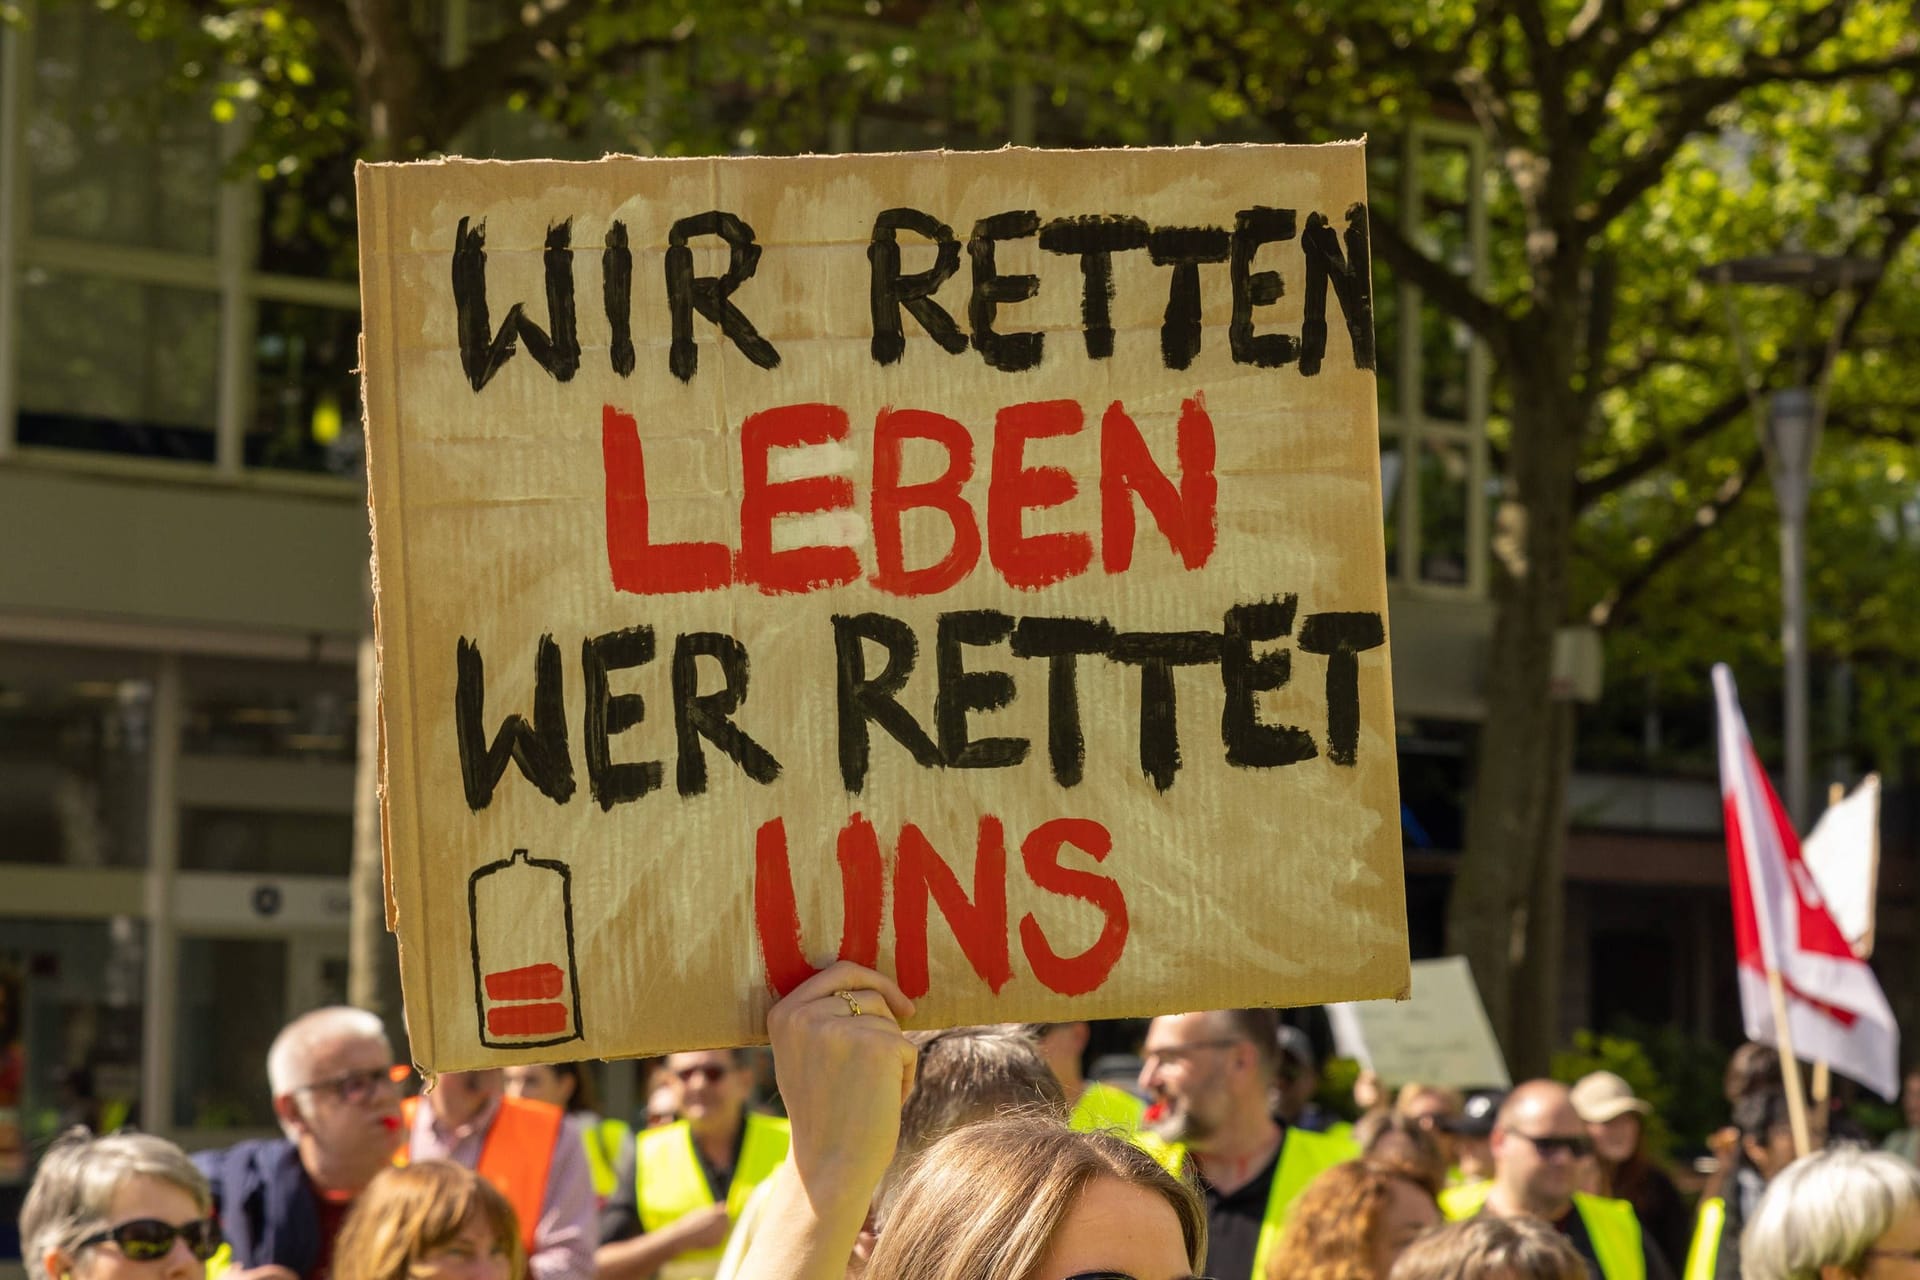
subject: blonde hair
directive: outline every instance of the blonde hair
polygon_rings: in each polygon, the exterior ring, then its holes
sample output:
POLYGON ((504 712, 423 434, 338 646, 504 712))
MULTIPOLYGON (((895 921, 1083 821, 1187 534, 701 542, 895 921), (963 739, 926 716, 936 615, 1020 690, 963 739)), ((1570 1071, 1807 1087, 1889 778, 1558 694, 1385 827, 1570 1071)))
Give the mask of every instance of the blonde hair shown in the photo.
POLYGON ((145 1177, 171 1184, 189 1195, 202 1215, 210 1212, 211 1198, 207 1179, 176 1144, 144 1133, 119 1133, 97 1138, 82 1126, 67 1130, 47 1151, 32 1182, 18 1221, 25 1265, 31 1280, 51 1280, 43 1268, 46 1257, 55 1251, 72 1255, 79 1240, 106 1223, 114 1195, 130 1178, 145 1177))
POLYGON ((1545 1223, 1532 1218, 1503 1218, 1486 1215, 1450 1224, 1419 1237, 1403 1252, 1390 1273, 1390 1280, 1589 1280, 1588 1266, 1563 1235, 1545 1223))
POLYGON ((1137 1147, 1112 1135, 1079 1133, 1052 1119, 1025 1116, 983 1121, 955 1131, 926 1150, 904 1180, 867 1269, 866 1280, 1002 1280, 1032 1275, 1089 1183, 1107 1177, 1156 1193, 1171 1207, 1180 1225, 1186 1256, 1196 1273, 1205 1262, 1206 1214, 1196 1193, 1137 1147))
POLYGON ((1285 1231, 1267 1270, 1267 1280, 1381 1280, 1373 1272, 1374 1240, 1394 1182, 1398 1181, 1420 1190, 1431 1203, 1434 1192, 1413 1175, 1369 1161, 1354 1161, 1332 1167, 1315 1178, 1295 1202, 1285 1231))
POLYGON ((1741 1239, 1741 1272, 1751 1280, 1812 1280, 1826 1264, 1857 1273, 1864 1256, 1902 1212, 1920 1203, 1920 1171, 1894 1154, 1833 1147, 1794 1161, 1770 1182, 1741 1239))
POLYGON ((509 1280, 523 1280, 526 1261, 516 1216, 503 1195, 475 1173, 449 1160, 431 1160, 382 1171, 356 1199, 335 1243, 332 1280, 404 1280, 424 1254, 453 1240, 476 1214, 488 1223, 509 1257, 509 1280))

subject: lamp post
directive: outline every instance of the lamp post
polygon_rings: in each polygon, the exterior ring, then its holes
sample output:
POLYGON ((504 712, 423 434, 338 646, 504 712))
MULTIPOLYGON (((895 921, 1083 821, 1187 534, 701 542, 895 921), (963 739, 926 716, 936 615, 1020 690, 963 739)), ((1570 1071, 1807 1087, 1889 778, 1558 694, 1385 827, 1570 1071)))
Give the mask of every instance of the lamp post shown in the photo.
POLYGON ((1754 364, 1731 286, 1779 286, 1809 295, 1817 305, 1876 278, 1881 267, 1873 260, 1795 253, 1743 258, 1703 267, 1701 277, 1721 287, 1745 386, 1755 412, 1760 445, 1776 496, 1780 524, 1781 614, 1787 807, 1797 829, 1805 832, 1810 820, 1805 557, 1806 524, 1812 465, 1826 413, 1828 385, 1842 327, 1836 314, 1827 333, 1824 358, 1811 367, 1806 359, 1818 324, 1806 325, 1800 370, 1812 382, 1766 391, 1754 364))

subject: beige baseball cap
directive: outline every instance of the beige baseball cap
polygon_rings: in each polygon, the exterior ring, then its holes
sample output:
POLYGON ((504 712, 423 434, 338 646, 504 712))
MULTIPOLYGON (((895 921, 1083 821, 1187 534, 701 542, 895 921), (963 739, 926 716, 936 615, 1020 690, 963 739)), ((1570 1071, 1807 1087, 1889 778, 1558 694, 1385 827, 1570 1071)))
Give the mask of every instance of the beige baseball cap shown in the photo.
POLYGON ((1571 1103, 1582 1121, 1595 1124, 1604 1123, 1629 1112, 1645 1116, 1651 1114, 1652 1106, 1635 1095, 1630 1085, 1614 1072, 1598 1071, 1581 1078, 1571 1089, 1571 1103))

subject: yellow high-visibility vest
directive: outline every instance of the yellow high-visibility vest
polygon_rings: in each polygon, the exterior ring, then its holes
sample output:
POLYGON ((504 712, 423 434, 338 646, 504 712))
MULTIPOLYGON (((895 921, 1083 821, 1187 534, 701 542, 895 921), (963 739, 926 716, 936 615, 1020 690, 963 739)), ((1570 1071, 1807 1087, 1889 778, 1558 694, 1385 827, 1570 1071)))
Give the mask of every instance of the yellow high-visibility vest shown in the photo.
POLYGON ((615 1118, 603 1118, 596 1124, 582 1129, 582 1136, 594 1190, 602 1202, 616 1190, 617 1180, 616 1162, 620 1151, 633 1132, 629 1125, 615 1118))
MULTIPOLYGON (((1605 1280, 1646 1280, 1641 1227, 1631 1205, 1625 1201, 1575 1192, 1571 1198, 1591 1241, 1599 1268, 1605 1280)), ((1452 1222, 1475 1217, 1485 1204, 1493 1187, 1490 1180, 1443 1189, 1439 1197, 1441 1211, 1452 1222)))
POLYGON ((1120 1088, 1099 1082, 1088 1082, 1073 1109, 1069 1122, 1072 1129, 1083 1132, 1111 1130, 1130 1138, 1142 1129, 1146 1103, 1120 1088))
MULTIPOLYGON (((1290 1128, 1286 1131, 1256 1245, 1251 1272, 1252 1280, 1263 1280, 1267 1273, 1268 1264, 1284 1230, 1293 1203, 1319 1173, 1360 1156, 1359 1146, 1345 1137, 1290 1128)), ((1187 1153, 1185 1147, 1160 1144, 1166 1156, 1155 1155, 1175 1175, 1181 1174, 1187 1153)))
MULTIPOLYGON (((682 1121, 639 1134, 636 1155, 638 1214, 644 1231, 654 1233, 690 1213, 716 1203, 694 1151, 690 1123, 682 1121)), ((789 1150, 789 1126, 786 1120, 749 1112, 745 1120, 745 1133, 726 1200, 729 1219, 736 1222, 752 1192, 775 1171, 789 1150)), ((671 1266, 675 1276, 712 1276, 725 1249, 718 1247, 679 1255, 671 1266)))
POLYGON ((1716 1197, 1702 1201, 1695 1230, 1687 1254, 1682 1280, 1713 1280, 1720 1246, 1726 1222, 1725 1200, 1716 1197))

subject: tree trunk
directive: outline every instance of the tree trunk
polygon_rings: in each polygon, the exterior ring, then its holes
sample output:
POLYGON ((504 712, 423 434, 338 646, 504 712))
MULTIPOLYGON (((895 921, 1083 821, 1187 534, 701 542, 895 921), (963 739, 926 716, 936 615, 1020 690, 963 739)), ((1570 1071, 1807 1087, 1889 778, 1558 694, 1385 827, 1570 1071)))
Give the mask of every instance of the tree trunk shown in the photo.
POLYGON ((1559 1040, 1562 1018, 1561 995, 1565 940, 1565 885, 1564 844, 1567 808, 1566 780, 1570 774, 1575 738, 1575 709, 1569 701, 1551 703, 1553 755, 1542 763, 1546 778, 1557 781, 1535 840, 1536 857, 1526 913, 1525 952, 1514 968, 1514 1033, 1508 1062, 1516 1079, 1542 1076, 1548 1071, 1552 1049, 1559 1040))
POLYGON ((1557 999, 1560 871, 1564 821, 1566 709, 1551 701, 1553 639, 1565 615, 1574 508, 1573 480, 1581 436, 1579 413, 1557 357, 1574 346, 1548 324, 1527 368, 1509 369, 1514 428, 1506 478, 1508 491, 1495 532, 1495 621, 1487 668, 1486 711, 1469 798, 1465 842, 1448 909, 1448 950, 1468 957, 1492 1026, 1516 1072, 1537 1070, 1545 1061, 1554 1030, 1541 1011, 1557 999), (1529 974, 1525 1001, 1518 976, 1529 974))

